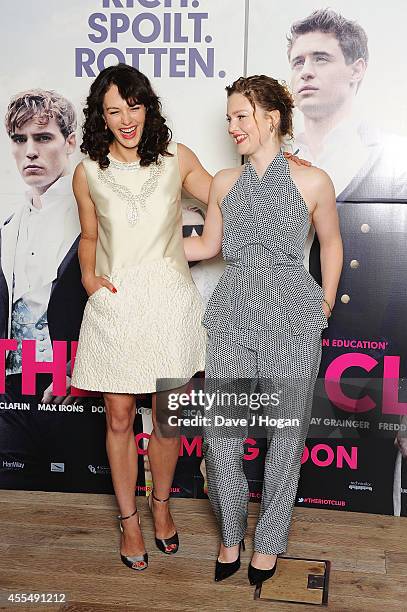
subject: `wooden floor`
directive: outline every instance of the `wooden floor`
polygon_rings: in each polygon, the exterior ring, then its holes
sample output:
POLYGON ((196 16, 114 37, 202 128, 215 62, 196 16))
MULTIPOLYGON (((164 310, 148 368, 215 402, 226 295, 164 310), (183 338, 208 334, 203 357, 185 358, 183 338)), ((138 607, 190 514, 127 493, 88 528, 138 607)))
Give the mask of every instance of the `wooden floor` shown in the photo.
MULTIPOLYGON (((138 498, 143 530, 150 557, 150 567, 143 573, 132 572, 121 563, 118 554, 119 537, 114 496, 12 491, 0 491, 0 610, 92 611, 185 610, 238 611, 242 610, 315 611, 319 607, 293 604, 272 603, 253 600, 253 588, 248 585, 246 572, 251 546, 243 554, 241 571, 223 583, 213 583, 214 560, 217 550, 217 530, 206 500, 172 499, 173 513, 180 531, 181 547, 176 557, 166 557, 154 548, 152 525, 145 498, 138 498), (5 594, 11 592, 66 592, 68 603, 29 606, 6 604, 5 594)), ((295 508, 287 556, 328 559, 332 562, 328 610, 335 611, 385 612, 407 610, 407 519, 365 514, 295 508)), ((249 534, 253 533, 258 504, 250 504, 249 534)))

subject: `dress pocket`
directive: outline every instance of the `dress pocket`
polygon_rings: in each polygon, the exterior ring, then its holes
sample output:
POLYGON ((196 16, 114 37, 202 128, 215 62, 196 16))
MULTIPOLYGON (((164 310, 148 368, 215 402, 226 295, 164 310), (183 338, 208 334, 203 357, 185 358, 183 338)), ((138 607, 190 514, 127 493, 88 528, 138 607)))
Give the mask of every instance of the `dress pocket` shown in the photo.
POLYGON ((106 289, 106 287, 102 286, 94 292, 88 297, 88 301, 91 302, 98 298, 97 297, 101 295, 102 291, 106 289))

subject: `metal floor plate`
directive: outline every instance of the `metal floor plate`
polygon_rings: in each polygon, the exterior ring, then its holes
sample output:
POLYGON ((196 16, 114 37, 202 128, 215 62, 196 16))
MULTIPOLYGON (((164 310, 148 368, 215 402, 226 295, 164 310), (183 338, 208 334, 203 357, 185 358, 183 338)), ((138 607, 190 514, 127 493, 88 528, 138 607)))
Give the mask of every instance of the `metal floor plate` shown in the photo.
POLYGON ((278 559, 276 572, 273 577, 260 586, 255 589, 254 598, 263 600, 299 603, 319 605, 327 605, 328 599, 328 588, 329 580, 330 562, 325 560, 304 559, 287 557, 279 557, 278 559))

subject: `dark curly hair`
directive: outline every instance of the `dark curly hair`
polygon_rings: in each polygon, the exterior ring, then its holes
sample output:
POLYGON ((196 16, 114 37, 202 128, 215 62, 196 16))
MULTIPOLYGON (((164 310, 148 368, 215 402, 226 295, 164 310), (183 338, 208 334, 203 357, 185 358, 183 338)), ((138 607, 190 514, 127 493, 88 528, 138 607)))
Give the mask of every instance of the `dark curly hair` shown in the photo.
POLYGON ((172 137, 172 133, 161 113, 161 102, 153 90, 149 80, 145 75, 136 69, 123 63, 103 69, 92 84, 84 111, 85 121, 83 127, 83 141, 80 148, 83 153, 88 154, 91 159, 98 162, 101 168, 107 168, 109 164, 109 146, 114 140, 113 134, 106 126, 103 115, 103 102, 105 94, 111 85, 116 85, 121 96, 129 105, 144 104, 146 112, 146 120, 138 148, 141 166, 148 166, 153 163, 157 163, 160 155, 172 156, 167 149, 172 137))
POLYGON ((256 107, 256 103, 267 111, 278 110, 280 114, 280 121, 278 127, 278 132, 280 139, 286 136, 293 138, 293 114, 294 102, 286 84, 266 75, 255 75, 247 77, 241 77, 232 83, 232 85, 226 87, 228 97, 235 93, 239 93, 245 96, 249 100, 255 112, 256 107))

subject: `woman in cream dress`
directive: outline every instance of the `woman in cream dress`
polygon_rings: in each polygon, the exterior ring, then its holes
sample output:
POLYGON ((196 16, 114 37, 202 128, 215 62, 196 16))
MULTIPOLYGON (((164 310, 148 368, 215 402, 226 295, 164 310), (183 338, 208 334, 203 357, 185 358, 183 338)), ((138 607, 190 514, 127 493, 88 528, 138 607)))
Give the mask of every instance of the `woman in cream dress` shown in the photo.
MULTIPOLYGON (((140 570, 147 568, 148 559, 140 529, 134 495, 137 475, 137 455, 133 431, 135 413, 134 394, 148 393, 180 386, 204 367, 206 333, 201 324, 202 314, 201 298, 192 280, 183 250, 180 195, 182 187, 202 202, 207 203, 211 178, 188 147, 171 142, 171 134, 161 114, 160 104, 147 78, 134 68, 120 64, 103 70, 93 83, 87 100, 82 151, 88 155, 76 168, 73 185, 78 204, 82 231, 79 252, 83 284, 89 296, 82 323, 72 382, 75 387, 103 392, 107 418, 107 449, 114 487, 120 511, 120 525, 122 530, 121 559, 130 568, 140 570)), ((155 489, 150 496, 157 547, 166 554, 174 554, 178 548, 178 536, 167 505, 179 451, 177 431, 167 437, 157 435, 156 399, 153 395, 153 430, 149 443, 148 452, 155 489)))
POLYGON ((156 392, 157 382, 160 389, 172 385, 172 378, 180 379, 179 385, 188 381, 196 372, 204 368, 203 351, 205 332, 200 323, 202 316, 201 298, 191 276, 182 246, 180 197, 181 183, 176 143, 171 142, 167 149, 174 157, 163 157, 159 164, 142 169, 139 162, 121 162, 109 155, 109 168, 101 170, 97 163, 88 158, 82 161, 91 198, 95 204, 98 221, 95 275, 109 279, 116 290, 113 294, 105 284, 91 294, 84 314, 75 366, 75 378, 78 387, 101 392, 136 394, 156 392))

